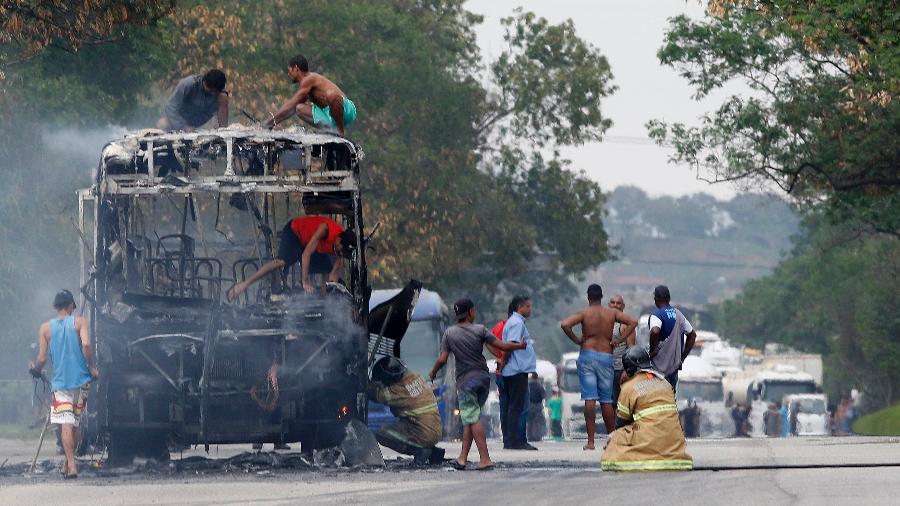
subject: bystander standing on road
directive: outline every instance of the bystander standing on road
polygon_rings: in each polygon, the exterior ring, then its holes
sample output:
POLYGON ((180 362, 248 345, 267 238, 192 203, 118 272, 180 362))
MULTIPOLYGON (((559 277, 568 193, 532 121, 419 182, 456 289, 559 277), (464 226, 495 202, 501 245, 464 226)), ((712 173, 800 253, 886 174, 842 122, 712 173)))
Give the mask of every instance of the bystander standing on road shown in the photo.
POLYGON ((780 411, 776 403, 773 402, 769 404, 768 409, 763 416, 766 437, 780 437, 782 430, 782 420, 780 411))
POLYGON ((563 439, 562 420, 562 399, 558 389, 553 389, 552 396, 547 400, 547 405, 550 421, 550 428, 551 434, 554 440, 559 441, 563 439))
POLYGON ((511 304, 515 309, 509 318, 503 330, 503 341, 508 343, 517 342, 526 343, 526 347, 510 353, 502 370, 504 385, 507 392, 507 429, 511 434, 508 448, 518 450, 538 450, 524 439, 524 434, 514 429, 520 425, 521 418, 527 408, 528 398, 528 375, 536 371, 537 358, 532 339, 526 325, 526 319, 532 315, 532 303, 528 297, 519 295, 514 297, 511 304))
POLYGON ((492 345, 504 351, 512 351, 524 348, 525 342, 501 342, 482 325, 474 323, 477 313, 473 302, 469 299, 459 299, 453 307, 458 323, 446 330, 442 338, 440 354, 429 375, 431 381, 435 378, 439 370, 443 368, 452 353, 455 359, 457 391, 461 422, 464 426, 462 445, 460 455, 453 465, 457 469, 465 469, 470 448, 474 440, 480 456, 478 470, 487 470, 493 467, 488 451, 485 433, 481 420, 481 412, 489 391, 490 375, 483 353, 484 345, 492 345))
MULTIPOLYGON (((504 384, 502 370, 509 355, 497 348, 489 345, 489 350, 497 357, 495 371, 495 380, 498 390, 499 415, 504 448, 509 448, 511 441, 511 434, 517 431, 525 437, 525 425, 524 415, 522 421, 513 431, 507 430, 508 396, 504 384)), ((503 330, 509 318, 515 310, 511 301, 507 309, 507 318, 498 322, 492 329, 492 334, 499 340, 503 339, 503 330)))
POLYGON ((691 324, 677 308, 671 306, 671 296, 668 287, 661 285, 654 288, 654 299, 657 310, 649 317, 650 337, 650 355, 657 370, 666 376, 673 389, 677 389, 678 373, 685 358, 689 355, 696 339, 696 333, 691 324))
MULTIPOLYGON (((618 401, 621 383, 621 378, 623 370, 622 363, 622 358, 629 347, 635 346, 636 342, 636 333, 634 330, 627 336, 622 336, 622 323, 616 323, 613 330, 613 337, 611 343, 613 347, 613 366, 614 370, 613 379, 613 404, 618 401)), ((610 308, 623 312, 625 309, 624 297, 620 294, 615 294, 610 299, 608 304, 610 308)))
POLYGON ((546 420, 544 414, 544 402, 546 395, 541 379, 537 373, 532 373, 529 382, 528 392, 529 398, 529 407, 527 419, 527 440, 537 442, 541 441, 546 432, 546 420))
POLYGON ((50 423, 61 425, 61 437, 66 457, 63 474, 66 479, 76 478, 78 473, 75 457, 75 450, 78 444, 78 429, 91 381, 100 376, 93 365, 92 345, 90 339, 87 319, 73 315, 76 305, 73 294, 64 288, 55 295, 53 306, 58 316, 41 325, 38 338, 39 352, 36 362, 30 365, 29 370, 33 376, 40 378, 48 356, 53 364, 53 373, 51 381, 51 400, 50 423))
POLYGON ((634 332, 637 321, 618 310, 602 306, 602 288, 596 284, 591 284, 587 290, 588 307, 560 322, 560 327, 569 339, 582 348, 576 363, 581 391, 581 397, 585 403, 584 414, 588 441, 583 447, 585 451, 595 449, 596 418, 596 403, 601 403, 601 413, 607 434, 614 430, 615 414, 615 406, 612 396, 614 371, 612 349, 613 329, 616 323, 625 324, 625 329, 620 332, 626 336, 634 332), (574 334, 573 327, 581 325, 582 336, 574 334))

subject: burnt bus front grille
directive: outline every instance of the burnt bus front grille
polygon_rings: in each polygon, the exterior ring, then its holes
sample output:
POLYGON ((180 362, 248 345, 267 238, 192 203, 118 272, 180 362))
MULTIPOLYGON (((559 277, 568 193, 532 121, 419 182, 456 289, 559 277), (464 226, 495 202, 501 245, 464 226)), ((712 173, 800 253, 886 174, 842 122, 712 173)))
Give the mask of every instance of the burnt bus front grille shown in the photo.
POLYGON ((258 357, 244 355, 239 353, 222 353, 215 356, 210 372, 210 378, 213 380, 253 380, 265 375, 270 364, 258 357))

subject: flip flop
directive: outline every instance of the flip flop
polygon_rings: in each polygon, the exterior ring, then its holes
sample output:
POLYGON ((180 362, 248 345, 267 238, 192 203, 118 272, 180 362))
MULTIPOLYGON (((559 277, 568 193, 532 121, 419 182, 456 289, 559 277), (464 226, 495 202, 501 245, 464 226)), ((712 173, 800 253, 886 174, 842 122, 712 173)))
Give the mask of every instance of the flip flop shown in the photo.
POLYGON ((489 471, 494 470, 494 464, 490 464, 490 465, 482 467, 477 467, 476 470, 479 471, 489 471))
POLYGON ((455 469, 460 471, 464 471, 467 470, 467 465, 461 464, 456 460, 451 460, 449 463, 451 467, 455 469))
POLYGON ((595 447, 589 447, 586 445, 584 445, 583 448, 584 451, 592 451, 596 449, 595 447))

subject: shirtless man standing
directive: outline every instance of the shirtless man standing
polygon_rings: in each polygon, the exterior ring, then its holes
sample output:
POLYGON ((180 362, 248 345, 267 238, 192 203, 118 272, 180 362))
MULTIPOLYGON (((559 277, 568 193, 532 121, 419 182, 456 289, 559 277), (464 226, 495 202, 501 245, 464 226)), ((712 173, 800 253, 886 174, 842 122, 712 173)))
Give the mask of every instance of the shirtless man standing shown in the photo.
POLYGON ((343 136, 345 132, 345 127, 355 121, 357 114, 356 106, 333 82, 318 73, 310 72, 307 60, 303 55, 297 55, 288 61, 288 73, 294 83, 298 83, 301 87, 282 107, 278 112, 270 114, 270 119, 263 123, 263 126, 270 129, 292 116, 295 112, 304 121, 314 126, 323 126, 337 129, 339 133, 343 136))
POLYGON ((607 434, 611 434, 615 429, 615 409, 612 398, 613 374, 612 338, 615 323, 624 324, 621 335, 629 336, 637 326, 636 320, 617 309, 602 306, 602 288, 595 283, 587 288, 588 307, 562 321, 560 325, 567 337, 580 346, 581 350, 577 363, 577 367, 581 389, 581 396, 585 403, 584 413, 588 440, 583 449, 593 451, 595 439, 596 402, 600 401, 602 414, 607 434), (578 336, 573 331, 573 327, 580 324, 583 336, 578 336))

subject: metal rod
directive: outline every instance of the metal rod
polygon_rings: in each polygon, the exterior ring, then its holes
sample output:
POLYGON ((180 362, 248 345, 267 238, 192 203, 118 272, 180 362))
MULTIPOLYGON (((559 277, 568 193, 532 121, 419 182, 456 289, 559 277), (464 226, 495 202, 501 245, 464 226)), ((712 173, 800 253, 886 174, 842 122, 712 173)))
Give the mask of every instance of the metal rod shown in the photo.
POLYGON ((174 380, 148 355, 147 355, 145 351, 141 349, 137 349, 138 353, 142 356, 171 384, 174 389, 178 390, 178 387, 174 380))
POLYGON ((30 467, 29 474, 34 473, 36 463, 40 453, 42 445, 47 429, 50 424, 50 413, 48 412, 46 416, 45 423, 41 432, 39 442, 36 453, 30 467))
POLYGON ((368 361, 368 368, 372 367, 376 355, 381 342, 388 323, 392 315, 394 308, 392 303, 388 310, 387 315, 382 325, 377 339, 374 347, 368 361))
POLYGON ((314 359, 325 349, 330 342, 326 341, 321 345, 313 352, 302 365, 297 368, 294 373, 298 374, 304 370, 312 361, 314 359))

